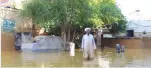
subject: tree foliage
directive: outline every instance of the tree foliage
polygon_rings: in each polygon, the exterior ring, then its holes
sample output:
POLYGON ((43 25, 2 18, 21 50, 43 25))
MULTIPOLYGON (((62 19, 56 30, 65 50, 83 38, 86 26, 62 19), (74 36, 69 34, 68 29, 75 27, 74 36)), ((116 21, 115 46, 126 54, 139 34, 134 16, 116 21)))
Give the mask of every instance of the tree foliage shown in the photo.
POLYGON ((104 24, 106 28, 109 24, 108 30, 110 26, 110 28, 114 28, 114 30, 110 30, 111 33, 117 33, 117 31, 120 32, 125 28, 125 20, 120 10, 115 4, 115 0, 29 0, 31 1, 26 1, 24 5, 23 6, 23 10, 20 11, 22 17, 26 17, 31 18, 34 24, 40 24, 42 28, 43 26, 52 36, 52 34, 60 36, 64 39, 65 43, 71 41, 75 41, 76 38, 81 36, 85 27, 95 28, 102 27, 104 24), (112 24, 114 23, 118 23, 118 25, 112 24), (117 27, 112 27, 115 26, 117 27))
POLYGON ((54 34, 57 35, 62 36, 62 39, 63 37, 65 42, 68 41, 74 41, 74 38, 80 33, 82 34, 83 29, 86 27, 93 27, 94 24, 93 23, 90 19, 92 16, 92 9, 89 4, 89 0, 43 0, 33 0, 29 2, 26 2, 23 7, 25 9, 21 11, 21 16, 26 17, 32 18, 33 22, 33 23, 37 24, 41 24, 41 26, 46 28, 46 30, 48 30, 50 34, 54 34), (71 38, 72 35, 76 35, 76 36, 71 38))
POLYGON ((104 28, 105 27, 114 35, 119 33, 125 31, 126 27, 126 20, 122 13, 121 12, 121 11, 116 5, 114 1, 108 0, 103 0, 100 4, 99 16, 103 23, 104 28))

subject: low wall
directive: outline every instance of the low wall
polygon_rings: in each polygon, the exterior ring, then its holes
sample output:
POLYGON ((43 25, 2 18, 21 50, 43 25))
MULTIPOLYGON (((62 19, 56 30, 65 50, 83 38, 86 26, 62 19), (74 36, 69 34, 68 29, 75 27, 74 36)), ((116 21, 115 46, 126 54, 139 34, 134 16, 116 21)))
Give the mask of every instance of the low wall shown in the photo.
POLYGON ((144 48, 151 48, 151 37, 143 37, 142 40, 144 48))
POLYGON ((6 50, 4 51, 9 51, 12 50, 10 51, 15 50, 14 43, 15 39, 14 41, 14 34, 12 33, 2 33, 1 36, 1 50, 3 51, 6 50))
POLYGON ((115 47, 117 43, 119 43, 123 45, 127 48, 142 48, 142 40, 139 38, 103 38, 102 41, 102 45, 100 46, 114 47, 115 47))

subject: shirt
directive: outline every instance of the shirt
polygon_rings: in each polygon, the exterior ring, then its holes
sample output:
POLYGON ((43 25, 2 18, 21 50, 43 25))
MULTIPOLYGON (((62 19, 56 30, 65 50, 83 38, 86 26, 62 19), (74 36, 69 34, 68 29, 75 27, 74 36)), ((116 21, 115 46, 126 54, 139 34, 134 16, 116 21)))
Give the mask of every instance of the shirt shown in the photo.
POLYGON ((91 34, 87 35, 89 34, 85 34, 82 39, 82 41, 81 48, 85 48, 89 45, 92 45, 95 50, 96 48, 96 46, 93 35, 91 34))

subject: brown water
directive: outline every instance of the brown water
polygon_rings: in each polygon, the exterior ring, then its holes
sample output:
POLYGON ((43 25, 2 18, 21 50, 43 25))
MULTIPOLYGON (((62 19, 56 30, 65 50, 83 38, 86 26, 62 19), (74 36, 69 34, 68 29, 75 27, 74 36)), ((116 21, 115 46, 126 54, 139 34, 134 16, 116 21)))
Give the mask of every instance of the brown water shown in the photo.
POLYGON ((113 48, 107 48, 103 50, 97 50, 95 54, 97 55, 93 61, 84 61, 82 56, 82 52, 77 50, 74 57, 69 56, 69 52, 63 52, 65 51, 59 52, 30 52, 12 51, 2 51, 2 67, 97 67, 101 68, 116 67, 151 67, 151 50, 149 49, 126 49, 125 53, 116 53, 115 49, 113 48))

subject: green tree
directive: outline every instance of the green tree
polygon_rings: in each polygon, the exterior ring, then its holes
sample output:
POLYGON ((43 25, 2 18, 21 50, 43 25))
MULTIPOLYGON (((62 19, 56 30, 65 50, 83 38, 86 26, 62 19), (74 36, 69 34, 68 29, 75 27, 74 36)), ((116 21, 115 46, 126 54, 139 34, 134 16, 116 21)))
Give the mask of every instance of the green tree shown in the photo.
MULTIPOLYGON (((30 0, 26 1, 23 7, 23 10, 20 11, 22 17, 26 17, 31 18, 34 24, 42 25, 40 26, 43 27, 52 35, 52 34, 60 36, 63 38, 65 47, 66 49, 66 43, 73 41, 71 42, 73 42, 77 40, 77 38, 82 36, 84 28, 87 27, 95 28, 102 27, 104 24, 104 27, 107 27, 110 31, 110 32, 114 34, 120 32, 124 30, 126 21, 121 13, 120 9, 115 5, 115 0, 30 0), (116 28, 112 26, 116 26, 115 24, 113 25, 113 23, 119 23, 117 24, 118 26, 116 28), (112 28, 111 30, 108 28, 112 28), (117 29, 118 27, 118 31, 117 29)), ((80 40, 79 38, 78 40, 80 40)))
MULTIPOLYGON (((34 24, 41 24, 41 26, 46 28, 49 32, 50 34, 54 34, 61 35, 64 41, 64 45, 67 45, 65 44, 71 41, 74 41, 74 39, 79 33, 79 30, 82 34, 81 30, 82 28, 82 32, 85 27, 93 27, 93 21, 92 23, 90 19, 92 16, 92 9, 89 4, 89 0, 43 0, 33 0, 31 1, 29 3, 29 1, 24 4, 24 10, 21 11, 21 16, 26 17, 32 18, 34 24), (73 36, 72 38, 70 37, 73 36), (75 34, 76 36, 74 36, 75 34)), ((66 46, 65 47, 66 49, 66 46)))
POLYGON ((103 27, 106 27, 110 32, 111 33, 114 35, 115 35, 121 32, 125 31, 126 27, 126 20, 122 13, 121 12, 121 11, 116 5, 114 1, 108 0, 103 0, 100 4, 99 16, 101 20, 103 23, 103 27))

